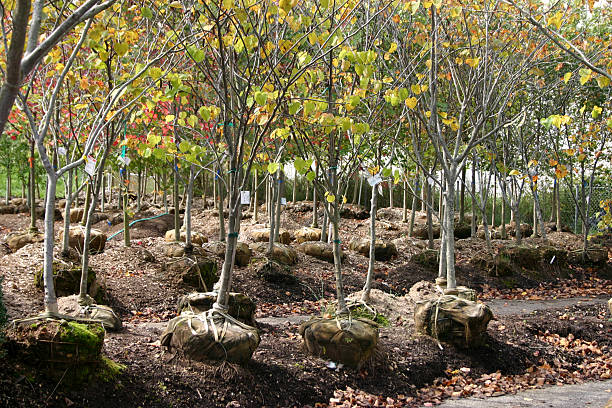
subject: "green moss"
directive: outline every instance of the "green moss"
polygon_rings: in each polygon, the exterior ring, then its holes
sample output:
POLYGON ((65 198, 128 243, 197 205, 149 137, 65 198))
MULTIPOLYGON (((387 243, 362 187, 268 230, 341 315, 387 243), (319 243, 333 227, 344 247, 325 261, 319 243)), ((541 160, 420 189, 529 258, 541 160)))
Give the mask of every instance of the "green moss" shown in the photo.
POLYGON ((97 375, 100 380, 107 382, 111 382, 126 369, 125 365, 118 363, 106 357, 101 356, 101 361, 97 375))
POLYGON ((66 354, 68 354, 70 346, 75 347, 74 353, 78 353, 79 360, 87 361, 98 356, 102 348, 105 332, 104 327, 100 324, 85 324, 74 322, 62 322, 60 326, 58 335, 59 341, 66 343, 66 354))

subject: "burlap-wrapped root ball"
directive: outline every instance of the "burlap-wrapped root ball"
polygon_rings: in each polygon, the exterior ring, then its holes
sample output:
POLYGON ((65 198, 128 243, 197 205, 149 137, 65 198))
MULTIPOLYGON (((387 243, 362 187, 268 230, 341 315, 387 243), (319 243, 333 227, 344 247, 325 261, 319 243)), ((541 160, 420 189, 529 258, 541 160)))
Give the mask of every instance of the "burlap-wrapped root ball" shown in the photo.
MULTIPOLYGON (((228 297, 228 313, 229 315, 247 325, 255 327, 256 325, 255 317, 256 305, 249 297, 242 293, 229 292, 228 297)), ((211 309, 217 298, 217 294, 214 292, 199 293, 195 292, 183 296, 179 299, 178 306, 178 310, 179 314, 185 311, 189 311, 198 314, 206 312, 211 309)))
POLYGON ((468 300, 452 295, 445 295, 435 299, 419 302, 415 305, 415 326, 419 333, 428 335, 440 340, 446 341, 465 348, 482 346, 489 321, 493 318, 493 314, 489 307, 483 304, 468 300))
POLYGON ((78 295, 70 295, 72 296, 58 298, 59 313, 74 317, 96 320, 102 323, 106 330, 115 331, 121 330, 122 326, 122 321, 113 310, 112 308, 108 306, 95 304, 90 297, 85 301, 82 300, 82 304, 79 304, 79 299, 78 295))
POLYGON ((161 345, 167 347, 170 351, 175 350, 179 352, 188 359, 198 361, 225 361, 242 364, 248 362, 260 341, 260 337, 256 328, 244 324, 227 315, 216 312, 211 312, 196 314, 184 311, 181 315, 171 320, 161 337, 161 345))
POLYGON ((332 360, 352 368, 360 368, 371 356, 376 347, 378 340, 378 324, 366 318, 342 319, 313 318, 301 324, 299 328, 300 334, 304 340, 305 348, 310 354, 332 360))

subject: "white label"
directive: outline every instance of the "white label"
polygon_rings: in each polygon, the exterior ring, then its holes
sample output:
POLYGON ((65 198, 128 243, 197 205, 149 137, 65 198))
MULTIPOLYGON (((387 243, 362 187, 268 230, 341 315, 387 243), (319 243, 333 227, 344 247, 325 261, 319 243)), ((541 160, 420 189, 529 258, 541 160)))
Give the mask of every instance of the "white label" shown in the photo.
POLYGON ((85 169, 84 169, 86 173, 93 177, 95 173, 96 165, 96 160, 91 156, 90 156, 85 159, 86 162, 85 169))
POLYGON ((61 147, 58 147, 57 151, 59 155, 65 156, 67 152, 65 148, 63 146, 59 146, 61 147))
POLYGON ((250 204, 250 191, 241 191, 240 195, 241 197, 241 204, 243 205, 247 204, 246 205, 250 204))
POLYGON ((378 184, 378 192, 381 197, 383 195, 383 191, 382 184, 378 184))
POLYGON ((382 178, 381 178, 380 174, 378 174, 374 176, 368 178, 368 182, 370 186, 374 186, 382 182, 382 178))
POLYGON ((285 197, 281 197, 281 205, 286 205, 287 203, 287 201, 285 197))
POLYGON ((128 156, 122 157, 124 156, 120 156, 119 155, 118 160, 120 163, 126 165, 124 166, 129 166, 131 160, 128 156))
POLYGON ((432 177, 428 177, 427 180, 427 181, 429 185, 433 185, 435 181, 432 177))

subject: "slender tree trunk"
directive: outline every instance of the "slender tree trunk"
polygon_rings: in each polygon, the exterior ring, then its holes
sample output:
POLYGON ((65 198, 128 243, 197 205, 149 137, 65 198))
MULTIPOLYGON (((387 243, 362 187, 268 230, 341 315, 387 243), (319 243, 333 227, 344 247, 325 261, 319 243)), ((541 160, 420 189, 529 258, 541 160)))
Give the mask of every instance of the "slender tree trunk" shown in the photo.
POLYGON ((363 181, 363 177, 360 176, 359 179, 359 192, 357 205, 361 206, 362 193, 363 181))
MULTIPOLYGON (((446 283, 447 273, 447 262, 446 253, 447 249, 446 232, 447 228, 449 227, 447 223, 446 210, 442 210, 442 215, 440 218, 440 248, 438 256, 439 265, 438 276, 436 283, 443 287, 446 283)), ((445 196, 445 200, 447 200, 449 196, 445 196)))
POLYGON ((497 200, 497 182, 495 176, 493 176, 493 195, 492 208, 491 223, 491 227, 495 229, 496 217, 496 210, 497 204, 496 206, 497 200))
POLYGON ((460 209, 459 220, 461 223, 464 222, 465 218, 465 192, 466 170, 466 166, 463 166, 462 170, 461 171, 461 177, 460 198, 460 204, 459 202, 460 209))
POLYGON ((407 212, 407 193, 408 195, 407 188, 407 181, 405 180, 404 179, 403 186, 402 208, 402 222, 405 223, 408 221, 407 212))
POLYGON ((224 212, 224 186, 222 182, 222 169, 223 168, 219 167, 218 172, 218 176, 219 176, 217 184, 218 188, 217 194, 218 196, 218 201, 219 223, 219 240, 224 243, 226 239, 225 227, 224 212))
POLYGON ((318 209, 317 194, 317 190, 313 185, 313 192, 312 190, 313 196, 313 216, 312 227, 314 228, 318 228, 318 209))
POLYGON ((393 193, 394 187, 392 182, 390 182, 389 185, 389 206, 392 210, 394 208, 393 195, 393 193))
POLYGON ((561 208, 560 193, 561 185, 555 180, 556 184, 557 182, 557 187, 555 196, 556 206, 556 230, 559 232, 563 231, 562 230, 561 217, 561 208))
POLYGON ((259 210, 258 197, 258 177, 257 170, 254 170, 254 185, 253 189, 254 193, 253 204, 254 207, 253 212, 253 223, 258 223, 258 214, 259 210))
POLYGON ((281 204, 284 191, 284 172, 281 170, 279 170, 278 182, 277 190, 278 188, 278 193, 276 199, 275 223, 274 234, 274 242, 279 242, 279 236, 281 217, 281 212, 282 208, 281 204))
POLYGON ((370 297, 371 285, 374 273, 375 263, 376 222, 377 200, 377 185, 372 185, 372 191, 370 213, 370 226, 369 245, 370 243, 369 253, 368 270, 365 285, 362 292, 361 301, 368 302, 370 297))
POLYGON ((446 248, 447 281, 447 290, 456 291, 455 266, 455 261, 454 257, 455 253, 454 230, 454 199, 453 201, 454 193, 454 181, 447 183, 447 188, 446 195, 447 195, 445 216, 447 229, 445 236, 446 248))
POLYGON ((556 191, 558 187, 557 184, 556 178, 554 178, 553 183, 553 188, 551 196, 551 210, 549 220, 549 222, 553 222, 555 221, 556 209, 556 191))
MULTIPOLYGON (((173 195, 174 217, 174 237, 176 242, 180 242, 180 213, 179 209, 180 205, 179 200, 179 187, 178 162, 177 158, 174 158, 173 167, 173 195)), ((223 211, 221 208, 221 212, 223 211)))
POLYGON ((191 237, 192 208, 193 198, 194 182, 196 174, 195 173, 195 166, 191 163, 190 168, 189 179, 187 191, 186 203, 183 224, 185 228, 185 236, 186 234, 185 244, 186 250, 189 251, 193 247, 191 237))
POLYGON ((417 173, 417 176, 415 180, 415 185, 414 194, 412 199, 411 212, 409 228, 409 237, 412 237, 414 228, 416 212, 417 210, 419 190, 419 183, 420 177, 417 173))
POLYGON ((429 201, 428 195, 427 195, 430 190, 429 185, 429 183, 425 176, 423 176, 423 187, 421 191, 421 210, 422 212, 426 211, 427 207, 428 199, 429 201))
POLYGON ((82 217, 81 218, 80 223, 83 227, 86 224, 91 200, 92 191, 91 178, 90 181, 87 183, 85 199, 82 217))
MULTIPOLYGON (((333 239, 334 269, 336 281, 336 291, 338 306, 336 313, 336 315, 341 315, 348 312, 344 296, 344 289, 341 265, 340 245, 339 228, 339 217, 340 219, 338 204, 338 199, 335 202, 330 204, 329 209, 334 211, 330 215, 332 227, 333 239)), ((336 177, 334 173, 332 177, 336 177)))
POLYGON ((106 192, 106 174, 102 173, 101 178, 102 185, 101 188, 101 212, 103 213, 105 212, 106 192))
POLYGON ((9 205, 11 198, 11 187, 12 189, 11 180, 11 168, 10 164, 7 164, 6 169, 7 176, 6 183, 6 194, 5 205, 9 205))
POLYGON ((58 313, 58 309, 57 300, 54 287, 53 260, 54 234, 54 218, 55 198, 57 182, 57 176, 48 173, 47 178, 47 191, 45 203, 44 255, 43 260, 44 301, 45 308, 45 312, 58 313))
MULTIPOLYGON (((123 166, 123 175, 124 179, 121 187, 121 184, 119 189, 123 189, 123 204, 122 202, 123 209, 124 245, 126 248, 131 246, 129 219, 129 211, 128 207, 129 193, 129 175, 127 166, 123 166)), ((121 197, 121 195, 118 196, 121 197)))
POLYGON ((328 219, 329 206, 327 204, 326 200, 322 201, 324 209, 323 218, 323 223, 321 227, 321 242, 327 242, 328 240, 329 217, 328 219))
POLYGON ((269 233, 268 250, 268 254, 271 254, 273 250, 275 239, 276 217, 277 208, 276 203, 279 202, 280 193, 280 189, 278 187, 279 183, 277 182, 278 178, 278 172, 275 172, 272 176, 272 184, 270 188, 270 201, 268 205, 269 207, 269 233))
POLYGON ((62 255, 66 257, 69 253, 69 232, 71 220, 70 219, 70 213, 72 201, 72 174, 73 170, 69 170, 66 176, 67 181, 66 186, 65 197, 64 220, 63 232, 62 247, 62 255))
POLYGON ((426 205, 426 211, 428 230, 428 249, 433 249, 434 247, 433 227, 432 216, 433 201, 432 188, 430 183, 427 183, 427 191, 426 195, 429 205, 426 205))
POLYGON ((30 144, 29 171, 29 201, 30 217, 30 221, 29 232, 37 232, 36 221, 36 211, 35 188, 35 183, 34 150, 35 146, 33 140, 30 144))
POLYGON ((357 202, 357 196, 359 188, 359 174, 357 171, 354 176, 354 181, 353 196, 351 202, 352 204, 356 204, 357 202))
POLYGON ((297 184, 298 180, 297 175, 297 171, 295 171, 294 174, 292 194, 292 203, 294 203, 295 205, 296 200, 297 184))
POLYGON ((471 214, 472 218, 471 223, 471 237, 476 237, 477 233, 476 212, 475 198, 476 196, 475 186, 476 170, 476 161, 474 155, 474 159, 472 163, 472 170, 471 191, 472 195, 471 196, 471 214))
POLYGON ((142 169, 139 169, 137 175, 137 212, 140 212, 141 208, 141 202, 142 182, 142 169))

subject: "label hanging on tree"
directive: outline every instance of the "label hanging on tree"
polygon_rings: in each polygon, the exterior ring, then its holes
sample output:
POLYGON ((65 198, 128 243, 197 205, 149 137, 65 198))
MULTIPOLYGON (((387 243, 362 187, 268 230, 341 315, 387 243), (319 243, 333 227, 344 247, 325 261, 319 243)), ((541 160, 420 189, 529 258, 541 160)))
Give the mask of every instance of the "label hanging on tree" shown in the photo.
POLYGON ((241 204, 244 205, 249 205, 250 203, 250 191, 241 191, 240 194, 241 200, 241 204))
POLYGON ((378 184, 378 192, 381 197, 383 195, 383 191, 382 184, 378 184))
POLYGON ((427 181, 429 185, 433 185, 435 181, 432 177, 428 177, 427 180, 427 181))
POLYGON ((124 166, 129 166, 131 159, 127 156, 120 156, 119 155, 118 160, 120 163, 126 165, 124 166))
POLYGON ((59 146, 61 147, 58 147, 57 151, 59 155, 65 156, 67 152, 65 148, 63 146, 59 146))
POLYGON ((287 199, 285 197, 281 197, 281 205, 287 205, 287 199))
POLYGON ((376 175, 368 178, 368 183, 370 186, 374 186, 382 182, 383 181, 381 176, 379 174, 376 175))
POLYGON ((95 173, 96 165, 96 160, 91 156, 89 156, 85 158, 85 162, 86 162, 84 170, 87 174, 93 177, 95 173))

